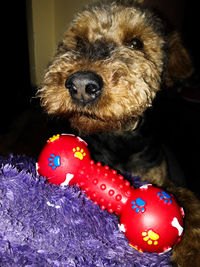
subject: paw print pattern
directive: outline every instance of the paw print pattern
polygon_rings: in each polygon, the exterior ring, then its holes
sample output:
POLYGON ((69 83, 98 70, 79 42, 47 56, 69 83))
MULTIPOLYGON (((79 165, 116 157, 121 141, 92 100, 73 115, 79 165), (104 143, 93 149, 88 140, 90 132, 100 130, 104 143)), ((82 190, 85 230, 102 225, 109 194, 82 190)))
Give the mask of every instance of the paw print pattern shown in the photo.
POLYGON ((79 160, 84 160, 82 159, 86 156, 86 152, 85 154, 84 149, 80 149, 80 147, 75 147, 77 148, 73 148, 74 155, 75 157, 81 159, 79 160))
POLYGON ((132 201, 131 204, 133 205, 132 207, 133 211, 134 209, 136 213, 139 213, 141 210, 142 214, 145 210, 145 207, 144 207, 146 204, 146 202, 140 198, 137 198, 136 201, 132 201))
POLYGON ((151 244, 155 245, 158 245, 158 241, 157 240, 159 239, 159 235, 154 232, 155 231, 149 230, 148 232, 144 231, 146 232, 142 232, 143 240, 149 244, 147 245, 153 245, 151 244))
POLYGON ((51 143, 60 138, 60 135, 58 134, 56 135, 52 136, 54 137, 48 138, 50 139, 46 142, 51 143))
POLYGON ((157 194, 162 201, 163 199, 165 203, 173 204, 172 203, 171 196, 164 191, 159 192, 161 193, 157 193, 157 194))
POLYGON ((48 165, 54 170, 58 167, 62 166, 61 165, 61 163, 60 156, 56 156, 53 154, 51 154, 48 160, 49 160, 49 164, 48 165))

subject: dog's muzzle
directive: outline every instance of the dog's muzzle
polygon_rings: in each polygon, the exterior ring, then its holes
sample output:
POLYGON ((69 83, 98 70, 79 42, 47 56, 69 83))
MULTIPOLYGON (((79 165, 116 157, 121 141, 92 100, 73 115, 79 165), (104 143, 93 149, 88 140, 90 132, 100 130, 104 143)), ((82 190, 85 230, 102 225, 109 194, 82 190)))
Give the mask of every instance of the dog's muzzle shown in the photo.
POLYGON ((85 106, 87 104, 95 101, 101 94, 103 86, 103 78, 94 72, 90 71, 79 71, 77 72, 76 72, 71 75, 66 79, 65 86, 69 91, 72 99, 76 101, 77 103, 85 106))

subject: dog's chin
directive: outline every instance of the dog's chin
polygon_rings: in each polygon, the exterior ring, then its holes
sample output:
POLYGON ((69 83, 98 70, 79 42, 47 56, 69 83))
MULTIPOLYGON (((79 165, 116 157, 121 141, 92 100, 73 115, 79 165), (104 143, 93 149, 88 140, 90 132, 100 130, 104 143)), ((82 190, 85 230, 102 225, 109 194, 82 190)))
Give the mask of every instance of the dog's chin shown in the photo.
POLYGON ((133 118, 127 118, 126 122, 126 124, 124 120, 118 119, 108 118, 104 119, 93 115, 87 116, 89 115, 74 115, 69 118, 70 123, 72 128, 76 129, 80 134, 87 134, 85 135, 91 134, 95 134, 103 132, 107 132, 115 134, 120 133, 126 131, 133 131, 137 126, 139 119, 133 118))

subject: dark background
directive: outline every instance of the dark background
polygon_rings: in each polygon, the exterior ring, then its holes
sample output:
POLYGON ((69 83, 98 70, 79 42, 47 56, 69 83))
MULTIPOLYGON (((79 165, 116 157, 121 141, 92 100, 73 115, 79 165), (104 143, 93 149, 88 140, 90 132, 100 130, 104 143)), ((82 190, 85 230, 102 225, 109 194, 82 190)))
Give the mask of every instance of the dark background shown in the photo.
MULTIPOLYGON (((2 32, 1 41, 2 46, 1 57, 1 68, 3 71, 1 76, 0 99, 0 147, 4 145, 4 141, 9 142, 7 136, 16 128, 15 122, 28 110, 33 110, 40 118, 34 122, 33 127, 39 136, 40 134, 40 128, 39 123, 46 119, 40 109, 37 101, 31 100, 35 93, 35 89, 30 82, 28 48, 26 15, 26 0, 8 2, 1 7, 3 15, 1 25, 2 32)), ((194 103, 183 99, 181 94, 173 90, 169 90, 161 95, 160 100, 156 102, 156 111, 155 120, 159 127, 157 128, 161 141, 169 147, 178 161, 186 177, 189 188, 199 195, 200 165, 200 103, 194 103)), ((189 51, 193 60, 196 74, 193 83, 193 87, 200 91, 199 74, 200 67, 199 30, 199 6, 198 1, 185 1, 183 21, 181 23, 182 34, 185 45, 189 51)), ((32 143, 31 137, 28 131, 22 134, 25 139, 32 143)), ((12 149, 7 152, 23 153, 23 150, 12 149)), ((47 136, 42 136, 42 130, 40 141, 46 140, 47 136)), ((5 154, 7 151, 0 149, 0 153, 5 154)), ((33 150, 33 156, 36 156, 37 152, 33 150)), ((29 151, 28 155, 32 156, 31 151, 29 151)))
POLYGON ((1 42, 2 47, 1 56, 2 64, 1 68, 3 72, 1 76, 0 99, 0 117, 1 121, 0 125, 0 133, 4 133, 8 131, 12 123, 20 113, 28 107, 30 103, 30 98, 33 93, 33 90, 30 83, 29 64, 28 45, 27 29, 26 16, 26 0, 21 0, 19 1, 5 1, 1 8, 4 15, 1 19, 1 27, 2 31, 1 42))

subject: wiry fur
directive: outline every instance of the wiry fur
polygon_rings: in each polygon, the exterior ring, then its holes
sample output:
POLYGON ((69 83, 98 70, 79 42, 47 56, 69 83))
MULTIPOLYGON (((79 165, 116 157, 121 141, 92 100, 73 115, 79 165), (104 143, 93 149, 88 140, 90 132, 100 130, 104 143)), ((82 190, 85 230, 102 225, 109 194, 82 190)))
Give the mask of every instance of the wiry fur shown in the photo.
POLYGON ((143 179, 164 187, 174 193, 185 210, 186 214, 185 221, 185 233, 182 242, 174 248, 172 259, 182 266, 198 266, 200 262, 200 204, 193 194, 186 189, 176 187, 168 178, 166 162, 159 148, 156 147, 154 142, 147 134, 146 118, 147 111, 161 86, 169 86, 190 76, 192 72, 192 66, 189 55, 183 46, 179 35, 176 31, 170 32, 165 29, 161 20, 152 13, 136 3, 142 1, 125 0, 101 1, 86 8, 76 16, 65 34, 63 41, 59 44, 57 53, 49 66, 38 94, 41 99, 41 104, 48 113, 64 117, 70 121, 72 128, 78 129, 79 134, 86 135, 90 143, 95 160, 100 160, 122 171, 129 171, 133 174, 139 174, 143 179), (66 79, 75 72, 88 70, 96 73, 103 78, 103 89, 100 97, 87 105, 78 105, 71 97, 65 86, 66 79), (132 47, 131 41, 134 37, 142 41, 142 47, 132 47))
POLYGON ((147 15, 137 8, 119 6, 115 4, 105 6, 101 4, 92 7, 92 18, 91 11, 87 9, 77 16, 69 29, 66 33, 63 41, 59 48, 58 54, 54 61, 50 66, 45 78, 42 91, 42 104, 47 110, 50 113, 62 114, 70 118, 72 126, 85 133, 86 131, 91 132, 107 131, 132 127, 134 123, 143 113, 146 108, 150 105, 161 82, 161 75, 163 71, 164 59, 165 54, 163 50, 165 42, 153 29, 153 17, 151 23, 149 23, 149 12, 147 15), (64 85, 66 78, 75 71, 91 69, 103 77, 104 85, 103 94, 95 105, 90 105, 80 109, 72 100, 64 85), (133 36, 137 36, 145 40, 144 43, 145 47, 144 52, 138 51, 133 51, 127 44, 133 36))

